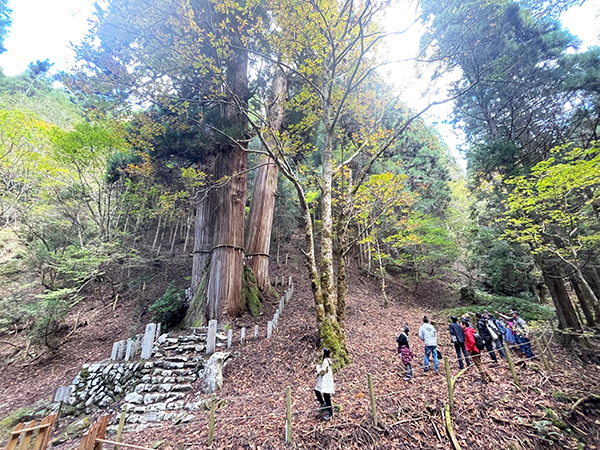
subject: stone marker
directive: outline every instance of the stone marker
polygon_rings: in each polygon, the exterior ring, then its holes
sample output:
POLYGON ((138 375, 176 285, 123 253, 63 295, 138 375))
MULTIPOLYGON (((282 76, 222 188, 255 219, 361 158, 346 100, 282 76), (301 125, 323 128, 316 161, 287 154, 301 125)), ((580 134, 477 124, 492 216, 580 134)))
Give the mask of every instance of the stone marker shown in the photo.
POLYGON ((200 385, 202 392, 207 393, 213 393, 222 388, 223 382, 223 376, 222 371, 224 362, 230 355, 230 353, 222 352, 215 352, 209 359, 205 365, 203 374, 200 385))
POLYGON ((125 340, 121 340, 123 341, 119 341, 119 343, 117 355, 117 360, 123 360, 125 356, 126 351, 127 341, 125 340))
POLYGON ((156 332, 156 323, 150 323, 146 325, 145 332, 142 341, 141 358, 146 360, 150 358, 152 353, 153 345, 156 332))
POLYGON ((258 340, 259 328, 259 326, 257 325, 255 325, 254 330, 254 339, 255 341, 258 340))
POLYGON ((160 336, 161 334, 161 323, 158 323, 156 327, 156 331, 154 340, 156 341, 160 336))
POLYGON ((230 329, 228 330, 227 343, 227 349, 231 348, 232 344, 232 337, 233 333, 232 329, 230 329))
POLYGON ((213 354, 215 352, 216 344, 217 324, 217 320, 210 320, 209 322, 208 329, 206 347, 206 354, 209 355, 213 354))
POLYGON ((244 326, 241 330, 240 342, 242 346, 243 344, 244 346, 246 339, 246 329, 244 326))
POLYGON ((273 322, 271 321, 269 321, 267 325, 267 338, 270 338, 272 334, 273 326, 273 322))
POLYGON ((274 314, 273 319, 273 328, 277 328, 278 324, 278 320, 279 316, 277 310, 274 314))
POLYGON ((116 360, 117 358, 119 343, 120 342, 114 342, 113 345, 111 355, 111 360, 116 360))
POLYGON ((125 361, 129 361, 134 358, 135 358, 135 346, 136 344, 134 340, 130 339, 127 340, 127 345, 125 355, 125 361))
POLYGON ((290 274, 288 284, 290 287, 292 284, 292 277, 290 274))
POLYGON ((54 395, 53 402, 62 402, 66 403, 68 402, 72 392, 73 387, 74 386, 70 385, 69 386, 65 386, 59 387, 56 391, 54 395))

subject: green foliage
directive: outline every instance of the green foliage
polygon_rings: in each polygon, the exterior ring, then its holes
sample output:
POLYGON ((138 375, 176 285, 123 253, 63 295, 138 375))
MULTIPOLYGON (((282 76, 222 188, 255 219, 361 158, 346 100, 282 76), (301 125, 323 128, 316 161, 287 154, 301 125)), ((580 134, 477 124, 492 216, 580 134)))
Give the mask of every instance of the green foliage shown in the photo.
POLYGON ((184 317, 186 312, 185 301, 185 295, 184 291, 177 291, 175 288, 175 283, 171 281, 164 295, 155 301, 149 308, 152 313, 153 311, 153 320, 158 321, 166 327, 171 328, 179 324, 184 317))
POLYGON ((71 305, 77 301, 77 291, 73 288, 65 288, 49 292, 36 296, 39 300, 35 303, 26 307, 29 314, 35 321, 31 333, 33 343, 43 344, 54 349, 58 348, 60 344, 60 332, 62 327, 63 321, 67 314, 71 305))
POLYGON ((36 403, 16 409, 0 420, 0 439, 4 439, 13 429, 18 423, 29 421, 41 412, 45 411, 51 404, 47 399, 40 399, 36 403))
POLYGON ((552 319, 556 314, 554 308, 539 304, 527 299, 518 297, 503 297, 476 291, 476 301, 475 305, 457 307, 443 310, 440 314, 446 316, 454 315, 458 317, 467 312, 471 313, 482 312, 485 310, 492 312, 497 311, 503 312, 506 314, 511 310, 517 310, 521 316, 527 321, 544 321, 552 319))

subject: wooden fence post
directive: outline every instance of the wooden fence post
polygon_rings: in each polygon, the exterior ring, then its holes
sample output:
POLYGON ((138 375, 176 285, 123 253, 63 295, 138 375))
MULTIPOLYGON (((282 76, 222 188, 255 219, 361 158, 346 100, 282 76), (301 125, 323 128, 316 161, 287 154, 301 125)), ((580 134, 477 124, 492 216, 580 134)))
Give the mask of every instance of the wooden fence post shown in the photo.
POLYGON ((216 394, 213 394, 211 400, 211 406, 209 420, 208 444, 208 447, 211 447, 213 442, 213 438, 215 423, 216 400, 216 394))
POLYGON ((550 371, 550 367, 544 350, 541 346, 537 337, 533 336, 534 341, 543 362, 545 370, 549 372, 550 371))
MULTIPOLYGON (((121 441, 121 437, 123 430, 125 422, 126 417, 127 407, 125 404, 124 407, 121 413, 117 433, 115 439, 115 441, 119 442, 121 441)), ((119 450, 119 446, 115 444, 114 450, 119 450)))
POLYGON ((542 333, 541 337, 547 353, 547 355, 549 359, 552 364, 556 364, 556 361, 553 354, 552 350, 549 345, 549 342, 546 337, 545 334, 542 333))
POLYGON ((450 407, 454 407, 453 392, 453 385, 451 376, 450 371, 448 357, 444 355, 444 363, 446 376, 448 393, 450 407))
POLYGON ((292 425, 291 418, 292 420, 291 411, 291 387, 287 385, 286 392, 286 443, 291 445, 292 441, 292 425))
POLYGON ((504 349, 514 382, 518 389, 519 388, 520 388, 519 380, 518 379, 511 353, 510 353, 509 349, 504 341, 503 345, 504 349))
POLYGON ((376 406, 373 388, 371 372, 367 374, 368 378, 368 383, 370 395, 372 413, 375 427, 379 426, 378 425, 376 406))

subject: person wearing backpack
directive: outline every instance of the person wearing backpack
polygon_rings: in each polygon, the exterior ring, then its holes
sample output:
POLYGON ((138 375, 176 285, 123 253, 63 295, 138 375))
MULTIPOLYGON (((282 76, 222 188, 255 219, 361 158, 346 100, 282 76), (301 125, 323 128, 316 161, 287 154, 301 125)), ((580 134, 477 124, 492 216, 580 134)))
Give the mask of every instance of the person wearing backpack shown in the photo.
POLYGON ((413 378, 413 373, 412 369, 411 362, 414 356, 413 352, 409 348, 408 336, 409 328, 406 326, 404 326, 403 331, 396 339, 398 346, 398 354, 400 355, 402 363, 405 367, 405 374, 404 381, 408 381, 413 378))
POLYGON ((457 356, 458 357, 459 367, 462 370, 464 367, 462 356, 463 353, 465 358, 467 367, 471 366, 467 351, 465 345, 465 336, 461 326, 457 321, 458 320, 456 316, 451 316, 451 322, 449 325, 449 330, 451 337, 451 341, 454 345, 457 356))
POLYGON ((481 352, 485 347, 481 337, 477 334, 477 339, 474 330, 468 326, 468 322, 464 319, 461 319, 460 325, 465 336, 465 345, 474 363, 477 367, 482 378, 482 383, 485 384, 494 381, 481 361, 481 352), (479 345, 477 345, 477 340, 479 340, 479 345))
POLYGON ((439 362, 438 362, 437 339, 437 333, 434 327, 430 324, 427 316, 423 316, 423 323, 419 329, 418 335, 424 342, 425 347, 424 366, 424 370, 426 373, 429 369, 429 354, 432 354, 434 363, 434 370, 435 374, 439 374, 438 369, 439 362))
POLYGON ((497 322, 492 314, 486 312, 485 317, 487 321, 487 327, 490 334, 492 338, 493 343, 495 347, 502 358, 506 359, 506 355, 502 344, 503 340, 503 335, 498 327, 497 322))
POLYGON ((488 330, 487 321, 480 312, 476 312, 477 324, 477 329, 479 334, 483 340, 486 348, 492 360, 496 363, 498 362, 494 350, 492 336, 488 330))

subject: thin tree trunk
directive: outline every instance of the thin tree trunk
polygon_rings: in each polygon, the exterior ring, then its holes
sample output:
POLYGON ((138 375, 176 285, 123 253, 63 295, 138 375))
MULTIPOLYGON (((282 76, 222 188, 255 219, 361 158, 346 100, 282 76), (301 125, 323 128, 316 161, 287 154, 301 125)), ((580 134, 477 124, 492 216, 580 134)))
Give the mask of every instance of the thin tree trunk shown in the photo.
POLYGON ((154 249, 156 245, 158 239, 159 233, 160 235, 161 226, 162 216, 159 216, 159 218, 155 235, 154 240, 152 245, 152 249, 154 249))
POLYGON ((588 297, 586 293, 582 288, 580 282, 575 275, 570 277, 571 284, 576 294, 580 304, 588 326, 593 327, 595 326, 594 318, 588 302, 588 297))
POLYGON ((389 305, 388 299, 386 294, 385 275, 383 268, 383 266, 381 260, 381 256, 378 239, 376 241, 377 247, 379 266, 380 270, 381 282, 381 288, 384 299, 384 306, 387 308, 389 305))
POLYGON ((183 251, 184 255, 186 253, 189 240, 190 231, 192 219, 192 213, 188 214, 187 219, 186 229, 184 242, 183 251))
MULTIPOLYGON (((271 158, 265 155, 259 161, 260 166, 256 177, 250 209, 246 247, 248 263, 256 278, 259 289, 264 292, 270 288, 269 273, 269 258, 271 237, 279 168, 271 158)), ((287 75, 281 68, 276 70, 267 117, 270 123, 271 133, 276 133, 280 131, 284 116, 284 103, 287 86, 287 75)), ((276 144, 274 135, 270 134, 266 139, 269 146, 274 148, 276 144)))
POLYGON ((177 233, 179 225, 179 221, 176 222, 175 232, 174 230, 172 241, 171 240, 170 254, 173 254, 174 246, 177 235, 177 233))
POLYGON ((575 266, 575 270, 577 278, 581 285, 581 287, 587 300, 589 300, 597 318, 600 318, 600 307, 598 299, 594 293, 592 289, 588 283, 581 270, 578 266, 575 266))

